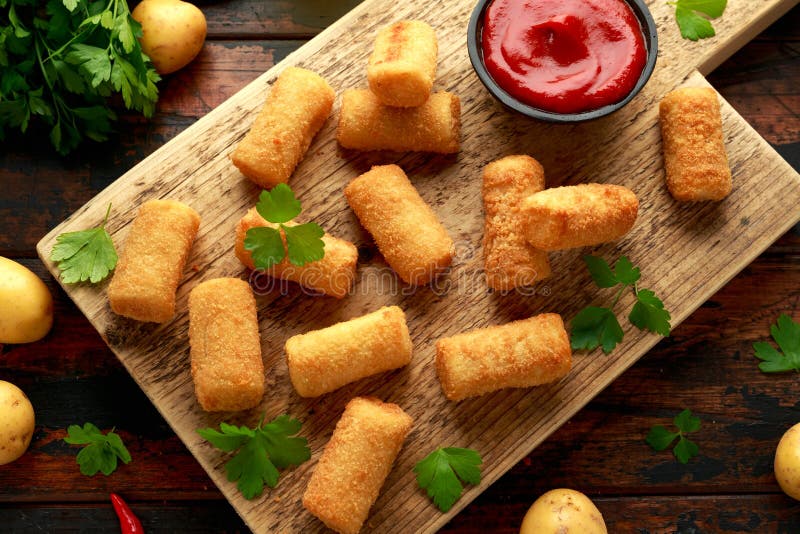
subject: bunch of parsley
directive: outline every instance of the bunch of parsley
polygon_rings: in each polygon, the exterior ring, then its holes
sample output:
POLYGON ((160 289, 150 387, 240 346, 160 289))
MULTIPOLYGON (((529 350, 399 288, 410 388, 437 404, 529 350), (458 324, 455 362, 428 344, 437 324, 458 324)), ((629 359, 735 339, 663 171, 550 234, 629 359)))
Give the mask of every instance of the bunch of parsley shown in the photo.
POLYGON ((126 0, 0 0, 0 140, 16 129, 24 134, 32 123, 39 123, 49 130, 49 137, 56 150, 63 155, 76 148, 85 137, 99 142, 106 140, 116 115, 109 105, 109 99, 118 92, 127 108, 141 112, 148 117, 153 114, 158 96, 156 82, 160 79, 148 57, 142 51, 137 38, 141 36, 141 26, 132 18, 126 0))

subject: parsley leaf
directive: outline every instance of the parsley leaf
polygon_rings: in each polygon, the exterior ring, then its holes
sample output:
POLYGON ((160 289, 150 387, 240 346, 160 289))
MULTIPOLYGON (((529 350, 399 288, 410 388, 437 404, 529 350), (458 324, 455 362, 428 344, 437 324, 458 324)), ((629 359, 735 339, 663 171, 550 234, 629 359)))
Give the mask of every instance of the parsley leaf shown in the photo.
POLYGON ((261 217, 276 226, 255 227, 248 230, 244 242, 245 249, 250 251, 256 269, 268 269, 283 260, 288 253, 289 261, 293 264, 299 266, 322 259, 324 255, 323 229, 317 223, 308 223, 296 225, 288 223, 301 212, 301 205, 288 185, 280 184, 270 191, 262 191, 256 209, 261 217))
POLYGON ((94 425, 86 422, 83 427, 71 424, 68 428, 68 435, 64 440, 67 444, 78 445, 86 445, 78 454, 76 460, 80 467, 81 474, 92 476, 99 472, 107 476, 116 470, 118 463, 118 459, 127 465, 131 460, 131 455, 123 443, 119 435, 111 430, 105 435, 94 425))
POLYGON ((670 316, 663 303, 651 290, 638 288, 636 284, 641 276, 640 270, 625 256, 620 257, 613 268, 602 258, 584 255, 583 259, 596 285, 602 288, 621 286, 610 308, 589 306, 579 311, 571 323, 571 345, 574 350, 592 350, 601 345, 605 354, 609 354, 623 338, 624 334, 613 310, 626 288, 632 287, 637 300, 629 315, 629 320, 633 325, 642 330, 646 329, 665 336, 669 335, 671 327, 669 322, 670 316))
POLYGON ((475 485, 479 484, 481 479, 480 467, 482 460, 479 454, 471 449, 449 447, 437 449, 418 463, 414 468, 419 486, 426 490, 436 506, 443 512, 448 512, 461 495, 463 490, 463 486, 461 481, 475 485))
POLYGON ((701 428, 701 420, 697 417, 693 416, 690 410, 685 409, 673 419, 673 423, 677 428, 679 432, 671 432, 662 425, 656 425, 651 428, 646 438, 646 442, 656 451, 662 451, 668 448, 677 438, 678 442, 673 449, 673 454, 682 465, 688 463, 689 459, 699 454, 699 449, 697 445, 686 437, 685 434, 695 432, 701 428))
POLYGON ((583 259, 587 266, 593 279, 598 287, 603 288, 608 288, 613 287, 619 284, 632 285, 636 283, 640 277, 640 272, 639 268, 635 268, 628 258, 623 255, 616 263, 613 271, 608 263, 601 258, 585 255, 583 259))
POLYGON ((800 371, 800 325, 785 314, 780 314, 776 324, 771 326, 771 335, 782 351, 782 353, 766 342, 758 342, 753 344, 755 355, 758 359, 763 360, 759 365, 759 369, 763 372, 768 373, 784 372, 793 370, 800 371))
POLYGON ((623 332, 613 311, 607 308, 589 306, 578 313, 571 323, 572 334, 571 339, 571 345, 574 350, 592 350, 601 345, 604 353, 609 354, 623 338, 623 332))
POLYGON ((315 223, 307 223, 295 226, 281 225, 286 238, 289 259, 292 264, 299 266, 322 259, 324 255, 324 243, 321 238, 323 237, 324 233, 323 229, 315 223))
POLYGON ((266 220, 273 223, 285 223, 295 218, 301 211, 301 204, 296 198, 291 188, 285 184, 279 184, 270 191, 265 190, 261 192, 256 208, 260 215, 266 220))
POLYGON ((51 260, 57 263, 61 272, 60 277, 64 283, 73 283, 88 281, 95 284, 106 278, 111 270, 115 268, 118 258, 117 254, 110 236, 105 228, 111 208, 110 203, 105 218, 99 227, 88 230, 64 233, 57 236, 56 243, 51 252, 51 260))
POLYGON ((282 261, 285 256, 285 250, 283 241, 279 230, 271 227, 258 227, 247 230, 244 242, 244 248, 250 252, 256 269, 267 269, 282 261))
POLYGON ((637 301, 629 315, 629 321, 641 330, 646 329, 664 336, 669 336, 671 328, 669 321, 671 317, 669 312, 664 309, 663 303, 651 290, 645 289, 636 290, 637 301))
POLYGON ((303 424, 287 415, 281 415, 265 425, 262 419, 255 428, 220 423, 220 431, 211 428, 197 429, 199 434, 217 448, 226 452, 237 452, 225 465, 228 481, 238 481, 237 487, 246 499, 252 499, 262 495, 265 484, 273 489, 277 485, 279 477, 278 469, 283 469, 293 465, 299 465, 311 458, 306 438, 296 436, 303 424))
POLYGON ((709 19, 714 19, 720 17, 723 13, 727 5, 727 0, 679 0, 667 3, 676 7, 675 17, 679 27, 682 37, 694 41, 701 39, 715 36, 715 31, 709 19), (707 16, 706 19, 701 13, 707 16))

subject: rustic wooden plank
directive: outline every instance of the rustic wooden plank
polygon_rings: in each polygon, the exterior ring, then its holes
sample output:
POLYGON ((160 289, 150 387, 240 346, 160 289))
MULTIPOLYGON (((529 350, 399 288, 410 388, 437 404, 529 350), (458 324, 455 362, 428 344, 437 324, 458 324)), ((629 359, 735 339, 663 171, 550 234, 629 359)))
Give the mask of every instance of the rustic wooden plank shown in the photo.
MULTIPOLYGON (((729 496, 679 497, 643 495, 620 498, 593 497, 607 524, 609 532, 636 532, 642 534, 656 534, 713 532, 721 534, 748 532, 771 533, 787 533, 800 531, 800 504, 775 494, 729 496)), ((154 503, 131 500, 130 503, 148 533, 192 532, 197 533, 223 533, 246 532, 246 526, 224 502, 166 502, 154 503)), ((44 505, 11 507, 0 505, 0 521, 8 531, 28 532, 38 528, 49 531, 72 531, 78 525, 91 525, 94 531, 113 531, 118 528, 118 522, 109 504, 98 503, 93 505, 44 505)), ((463 513, 439 532, 466 534, 518 534, 521 520, 529 504, 526 500, 508 505, 509 514, 497 514, 495 504, 483 505, 483 495, 473 505, 479 513, 466 518, 463 513)))
MULTIPOLYGON (((797 200, 797 176, 726 106, 724 111, 727 139, 738 187, 725 206, 738 216, 723 218, 706 207, 676 208, 653 177, 661 174, 654 104, 662 94, 690 74, 690 63, 674 54, 683 48, 666 46, 662 66, 647 89, 623 112, 603 121, 565 129, 508 119, 471 78, 461 45, 462 25, 442 28, 442 77, 465 97, 464 148, 455 166, 453 159, 409 157, 401 159, 453 232, 474 247, 480 238, 479 202, 472 171, 503 152, 535 149, 551 175, 571 183, 583 176, 612 176, 639 191, 647 213, 620 250, 644 265, 655 289, 664 296, 678 323, 784 230, 792 220, 774 220, 763 206, 790 213, 797 200), (584 148, 608 130, 616 135, 590 159, 584 148), (670 233, 666 247, 652 248, 652 231, 670 233), (700 233, 680 229, 676 220, 703 225, 700 233), (498 137, 512 136, 511 146, 489 148, 498 137), (625 159, 633 142, 643 147, 633 160, 625 159), (770 175, 770 187, 762 187, 759 176, 770 175), (671 280, 694 281, 680 286, 671 280), (579 147, 585 157, 575 160, 579 147)), ((400 297, 354 295, 331 314, 330 302, 301 300, 298 293, 261 298, 262 314, 284 317, 280 334, 272 324, 265 327, 266 338, 283 336, 366 311, 383 302, 398 302, 409 310, 412 334, 421 350, 410 370, 393 374, 387 382, 369 381, 314 402, 300 401, 289 392, 279 351, 267 342, 266 355, 276 374, 272 395, 263 405, 271 413, 286 410, 305 419, 314 454, 319 451, 348 395, 368 391, 401 403, 418 419, 418 430, 412 436, 375 508, 369 524, 380 531, 411 524, 422 530, 438 527, 450 516, 437 514, 413 486, 410 466, 442 439, 438 432, 483 451, 487 467, 482 487, 471 489, 455 509, 464 505, 579 408, 656 342, 654 337, 631 332, 610 363, 588 357, 577 359, 575 372, 558 386, 501 394, 452 406, 441 398, 435 378, 425 371, 430 355, 430 339, 474 325, 500 322, 555 306, 569 316, 589 299, 585 276, 571 280, 557 279, 548 285, 551 295, 537 300, 513 299, 500 310, 497 299, 469 285, 469 279, 442 298, 426 293, 400 297), (402 388, 413 380, 416 391, 402 388)), ((223 242, 223 228, 229 228, 256 192, 232 173, 224 157, 231 143, 243 134, 245 118, 261 105, 264 83, 274 72, 260 78, 156 153, 57 230, 85 225, 112 195, 125 208, 109 226, 119 240, 132 210, 143 196, 171 195, 193 201, 206 217, 207 230, 202 230, 192 261, 200 267, 180 290, 181 304, 189 287, 202 277, 241 272, 223 242), (222 213, 200 206, 199 190, 214 192, 206 197, 219 207, 220 196, 239 213, 222 213), (159 176, 169 177, 169 183, 150 183, 159 176), (222 180, 222 194, 211 189, 222 180), (226 123, 224 132, 209 127, 226 123)), ((110 319, 103 297, 89 288, 69 288, 70 295, 110 342, 123 362, 254 529, 318 529, 293 498, 276 505, 269 494, 254 502, 244 502, 222 478, 219 466, 225 460, 200 443, 193 429, 219 420, 197 412, 185 370, 185 317, 161 328, 133 327, 110 319), (161 346, 147 355, 133 349, 135 344, 144 348, 157 335, 161 346), (169 372, 180 357, 182 372, 169 372)), ((410 15, 414 6, 391 6, 398 10, 386 16, 390 3, 377 1, 357 10, 291 59, 317 68, 338 86, 354 85, 363 78, 363 71, 343 73, 341 56, 311 55, 352 22, 348 35, 354 43, 370 41, 367 26, 410 15)), ((303 163, 293 181, 302 198, 312 198, 310 176, 316 175, 313 196, 327 199, 370 160, 360 157, 331 172, 338 158, 328 125, 312 151, 317 158, 303 163)), ((339 234, 363 242, 363 235, 354 228, 352 217, 338 205, 332 207, 312 206, 308 213, 339 234)), ((732 20, 756 20, 786 6, 766 1, 755 8, 729 9, 732 20)), ((280 494, 299 496, 311 463, 286 475, 280 494)), ((479 270, 477 257, 465 257, 450 277, 458 283, 479 270)), ((579 272, 578 256, 565 254, 554 259, 555 272, 579 272)), ((361 45, 345 55, 347 63, 363 64, 369 48, 361 45)), ((464 21, 470 6, 453 2, 451 21, 464 21)), ((441 17, 440 6, 424 6, 416 16, 441 17)), ((657 20, 664 20, 668 8, 654 3, 657 20)), ((40 243, 39 252, 45 256, 54 234, 40 243)), ((687 47, 697 58, 711 57, 687 47)), ((695 75, 688 82, 703 83, 695 75)), ((607 255, 613 247, 600 247, 607 255)))
POLYGON ((268 1, 258 0, 237 0, 233 2, 203 2, 197 3, 208 20, 208 39, 306 39, 314 36, 358 5, 362 0, 272 0, 268 1))

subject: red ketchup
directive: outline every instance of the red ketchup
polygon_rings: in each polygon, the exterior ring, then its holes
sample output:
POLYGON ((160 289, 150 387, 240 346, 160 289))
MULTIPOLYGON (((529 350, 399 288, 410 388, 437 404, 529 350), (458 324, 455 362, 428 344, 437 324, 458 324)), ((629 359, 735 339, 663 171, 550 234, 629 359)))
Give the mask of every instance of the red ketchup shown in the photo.
POLYGON ((517 99, 533 107, 555 113, 573 113, 593 110, 622 100, 630 93, 642 73, 646 60, 646 53, 642 29, 631 8, 622 0, 493 0, 485 12, 482 36, 482 46, 485 65, 495 82, 517 99))

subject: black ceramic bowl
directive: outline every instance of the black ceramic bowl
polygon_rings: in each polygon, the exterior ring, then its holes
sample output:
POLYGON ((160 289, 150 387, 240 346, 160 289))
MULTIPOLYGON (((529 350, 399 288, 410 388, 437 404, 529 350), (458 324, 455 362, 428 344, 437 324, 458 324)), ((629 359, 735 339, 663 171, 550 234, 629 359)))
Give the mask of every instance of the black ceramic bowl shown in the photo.
POLYGON ((476 74, 492 95, 508 107, 526 116, 545 121, 559 123, 576 123, 603 117, 621 108, 634 98, 650 78, 656 64, 658 43, 656 25, 644 1, 640 0, 625 0, 637 18, 642 28, 646 52, 646 60, 644 68, 637 82, 629 94, 621 101, 589 111, 574 113, 558 113, 535 108, 518 100, 498 85, 488 72, 484 63, 481 42, 484 14, 492 0, 479 0, 471 16, 468 28, 467 44, 470 59, 476 74))

